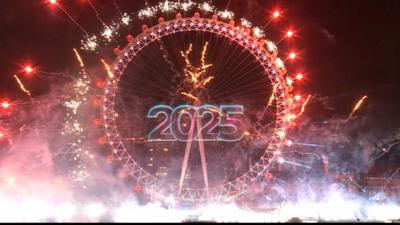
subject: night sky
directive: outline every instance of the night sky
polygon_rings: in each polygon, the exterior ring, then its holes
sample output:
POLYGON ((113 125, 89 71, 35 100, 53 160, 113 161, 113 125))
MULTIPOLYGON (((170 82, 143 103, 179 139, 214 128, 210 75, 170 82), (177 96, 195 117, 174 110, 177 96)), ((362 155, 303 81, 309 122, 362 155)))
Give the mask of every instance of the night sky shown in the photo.
MULTIPOLYGON (((237 14, 236 18, 246 17, 256 25, 264 25, 267 21, 268 11, 278 7, 283 10, 284 18, 268 26, 267 37, 278 41, 286 28, 292 27, 298 32, 295 41, 283 42, 279 45, 281 55, 293 48, 299 51, 300 60, 288 66, 290 72, 303 71, 308 78, 300 88, 300 92, 329 96, 329 103, 336 109, 332 114, 345 115, 351 111, 353 104, 365 94, 369 96, 366 110, 370 110, 377 119, 384 118, 382 126, 398 121, 400 110, 400 87, 398 67, 400 66, 400 25, 400 1, 394 0, 379 1, 375 0, 286 0, 282 1, 266 0, 253 1, 231 0, 230 8, 237 14)), ((0 23, 0 97, 5 96, 14 99, 26 98, 18 89, 12 75, 18 72, 25 63, 29 62, 47 72, 71 72, 71 65, 77 66, 71 48, 79 48, 82 32, 57 8, 49 6, 46 0, 2 0, 1 4, 0 23)), ((84 27, 90 32, 98 33, 101 27, 87 1, 83 0, 60 1, 68 12, 84 27)), ((34 97, 45 93, 52 82, 57 82, 57 78, 23 78, 26 84, 32 91, 34 97)), ((117 17, 118 13, 110 0, 93 0, 105 22, 117 17)), ((144 1, 116 0, 123 12, 135 12, 144 7, 144 1)), ((331 115, 321 111, 322 105, 314 104, 310 110, 317 120, 331 115)), ((227 0, 213 2, 221 8, 227 7, 227 0)), ((126 44, 120 41, 120 46, 126 44)), ((135 26, 141 25, 136 21, 135 26)), ((90 57, 90 53, 83 56, 90 57)))

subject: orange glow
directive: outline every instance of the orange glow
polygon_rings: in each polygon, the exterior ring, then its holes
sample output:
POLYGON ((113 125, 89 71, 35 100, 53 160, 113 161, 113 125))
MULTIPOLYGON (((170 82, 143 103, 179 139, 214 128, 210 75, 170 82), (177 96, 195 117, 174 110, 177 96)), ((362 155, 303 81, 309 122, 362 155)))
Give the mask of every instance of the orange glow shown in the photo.
POLYGON ((105 84, 103 80, 99 79, 97 79, 96 82, 96 86, 99 88, 103 88, 105 84))
POLYGON ((364 96, 357 102, 349 116, 350 117, 362 106, 364 102, 367 98, 366 94, 365 96, 364 96))
POLYGON ((0 132, 0 139, 4 137, 6 135, 2 132, 0 132))
POLYGON ((94 120, 94 124, 97 126, 101 125, 101 119, 99 118, 95 118, 94 120))

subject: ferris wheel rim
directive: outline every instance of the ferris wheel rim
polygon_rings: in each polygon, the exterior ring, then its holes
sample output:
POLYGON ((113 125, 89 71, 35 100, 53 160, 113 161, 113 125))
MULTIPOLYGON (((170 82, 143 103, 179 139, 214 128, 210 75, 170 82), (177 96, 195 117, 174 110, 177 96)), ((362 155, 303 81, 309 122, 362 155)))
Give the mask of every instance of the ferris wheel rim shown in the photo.
MULTIPOLYGON (((264 74, 268 76, 272 84, 277 84, 275 95, 277 105, 276 110, 276 116, 274 132, 266 149, 258 161, 247 171, 233 180, 217 186, 208 189, 212 193, 209 197, 216 199, 221 199, 249 188, 249 185, 262 175, 268 168, 275 157, 274 153, 279 152, 283 145, 286 135, 282 136, 279 132, 286 132, 289 126, 284 116, 290 111, 288 103, 289 93, 281 68, 277 68, 275 53, 267 50, 264 46, 260 39, 256 38, 232 25, 222 21, 211 19, 197 17, 189 17, 165 21, 146 29, 125 46, 112 65, 111 70, 112 77, 108 77, 105 87, 103 99, 103 120, 105 127, 106 136, 111 147, 113 154, 117 156, 125 171, 146 188, 161 189, 157 186, 158 178, 149 173, 135 161, 129 153, 118 131, 115 119, 115 98, 119 82, 126 68, 137 54, 148 45, 153 42, 158 38, 180 32, 198 31, 211 33, 220 36, 228 38, 250 52, 264 69, 264 74)), ((180 194, 173 193, 177 199, 192 200, 203 200, 205 197, 205 188, 184 188, 180 194)))

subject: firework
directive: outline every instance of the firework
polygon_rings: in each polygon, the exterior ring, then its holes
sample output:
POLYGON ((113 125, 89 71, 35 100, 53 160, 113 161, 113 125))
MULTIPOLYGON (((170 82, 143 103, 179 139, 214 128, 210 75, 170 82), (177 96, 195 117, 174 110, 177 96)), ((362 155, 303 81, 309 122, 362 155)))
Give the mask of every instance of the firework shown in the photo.
POLYGON ((114 74, 112 73, 110 68, 108 64, 102 59, 101 58, 102 65, 103 63, 104 68, 106 71, 109 78, 112 79, 114 78, 114 74))
POLYGON ((78 61, 82 69, 84 66, 84 64, 81 57, 76 49, 74 48, 73 50, 78 61))
POLYGON ((217 15, 223 19, 228 20, 229 20, 233 19, 234 15, 234 13, 230 11, 226 10, 224 11, 219 11, 217 15))
POLYGON ((311 95, 308 95, 307 99, 305 100, 301 107, 301 109, 299 115, 300 116, 304 113, 305 109, 311 98, 311 95))
POLYGON ((0 105, 2 109, 9 109, 11 105, 11 103, 7 100, 2 100, 0 105))
POLYGON ((91 35, 91 36, 87 34, 83 40, 81 40, 82 48, 84 50, 91 51, 95 51, 97 48, 99 44, 97 42, 97 36, 95 35, 91 35))
POLYGON ((30 91, 26 89, 22 82, 21 81, 16 74, 15 76, 14 74, 14 77, 19 85, 20 89, 25 93, 31 98, 32 98, 30 91))
POLYGON ((61 10, 69 19, 71 21, 86 35, 89 35, 87 31, 65 10, 57 1, 58 0, 49 0, 50 4, 55 6, 61 10))
POLYGON ((290 52, 288 58, 289 59, 294 60, 297 56, 296 52, 290 52))
POLYGON ((368 98, 367 97, 366 95, 362 97, 355 105, 353 109, 349 115, 348 118, 351 118, 356 111, 360 109, 359 108, 363 105, 364 101, 368 98))
POLYGON ((277 88, 278 84, 275 84, 273 87, 273 89, 267 105, 267 106, 271 106, 273 102, 275 99, 275 95, 277 88))
POLYGON ((195 96, 189 93, 183 92, 181 92, 182 95, 187 97, 195 101, 200 101, 198 100, 200 99, 195 96))

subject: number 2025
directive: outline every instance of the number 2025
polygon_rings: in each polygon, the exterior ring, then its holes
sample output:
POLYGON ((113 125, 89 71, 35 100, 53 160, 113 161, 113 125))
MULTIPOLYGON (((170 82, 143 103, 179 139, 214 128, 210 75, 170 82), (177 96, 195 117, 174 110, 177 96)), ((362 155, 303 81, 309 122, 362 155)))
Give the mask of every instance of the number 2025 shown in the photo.
POLYGON ((244 114, 244 109, 242 105, 221 105, 220 107, 213 105, 191 106, 193 105, 180 105, 174 108, 167 105, 158 105, 151 107, 147 114, 147 118, 152 119, 157 119, 158 125, 151 130, 148 135, 148 141, 180 141, 184 142, 191 141, 222 141, 233 142, 241 140, 244 136, 245 128, 244 123, 238 117, 244 114))

